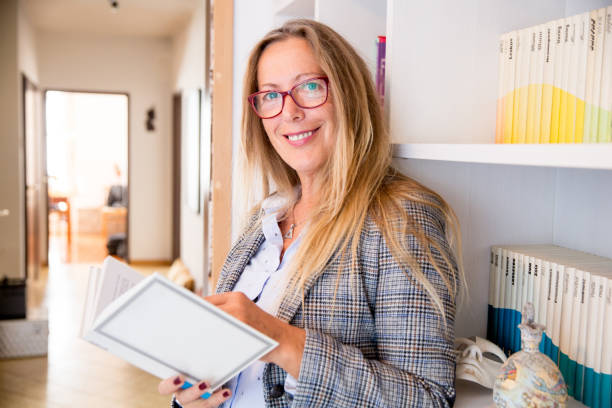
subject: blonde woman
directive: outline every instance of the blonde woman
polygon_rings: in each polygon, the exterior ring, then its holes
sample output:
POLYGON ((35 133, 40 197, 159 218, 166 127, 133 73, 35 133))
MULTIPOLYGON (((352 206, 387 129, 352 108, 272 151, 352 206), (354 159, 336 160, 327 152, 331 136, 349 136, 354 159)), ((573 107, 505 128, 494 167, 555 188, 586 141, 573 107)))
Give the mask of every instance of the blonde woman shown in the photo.
POLYGON ((307 20, 294 20, 269 33, 252 51, 245 76, 242 130, 242 145, 248 167, 257 184, 247 184, 266 197, 251 213, 250 221, 229 254, 218 283, 216 294, 205 299, 279 342, 278 347, 206 399, 198 397, 209 389, 205 380, 190 389, 181 390, 182 376, 161 381, 159 389, 164 394, 175 394, 173 406, 196 407, 325 407, 365 407, 452 406, 455 397, 454 382, 455 362, 453 352, 455 301, 463 280, 458 246, 451 247, 452 237, 458 243, 458 226, 453 212, 440 196, 392 168, 389 136, 384 125, 378 99, 365 63, 342 37, 323 24, 307 20))

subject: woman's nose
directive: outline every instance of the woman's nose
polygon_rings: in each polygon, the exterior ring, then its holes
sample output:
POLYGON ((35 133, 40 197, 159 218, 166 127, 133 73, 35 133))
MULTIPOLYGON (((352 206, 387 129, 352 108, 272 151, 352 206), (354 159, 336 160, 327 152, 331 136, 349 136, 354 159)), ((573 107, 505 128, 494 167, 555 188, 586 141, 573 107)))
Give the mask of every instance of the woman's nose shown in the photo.
POLYGON ((283 110, 283 117, 287 120, 298 120, 303 118, 304 114, 303 109, 296 104, 290 94, 285 95, 285 100, 283 110))

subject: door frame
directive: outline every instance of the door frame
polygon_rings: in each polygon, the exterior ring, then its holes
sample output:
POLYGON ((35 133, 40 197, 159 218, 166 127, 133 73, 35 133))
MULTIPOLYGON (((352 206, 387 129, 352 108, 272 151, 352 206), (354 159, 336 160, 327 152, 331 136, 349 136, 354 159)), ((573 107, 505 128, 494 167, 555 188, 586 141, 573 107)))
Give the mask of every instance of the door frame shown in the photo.
MULTIPOLYGON (((45 152, 45 174, 47 165, 46 160, 47 137, 46 114, 46 100, 47 92, 52 91, 57 91, 71 93, 83 93, 102 94, 123 95, 127 97, 127 191, 128 197, 126 223, 126 255, 125 262, 130 263, 130 247, 129 243, 130 229, 131 200, 130 196, 131 182, 131 131, 131 100, 129 92, 124 91, 92 90, 87 90, 51 87, 43 90, 43 136, 45 152)), ((48 223, 49 211, 47 202, 46 219, 47 229, 47 252, 49 247, 49 238, 48 223)), ((48 183, 45 183, 46 189, 46 193, 47 201, 49 193, 48 188, 48 183)))

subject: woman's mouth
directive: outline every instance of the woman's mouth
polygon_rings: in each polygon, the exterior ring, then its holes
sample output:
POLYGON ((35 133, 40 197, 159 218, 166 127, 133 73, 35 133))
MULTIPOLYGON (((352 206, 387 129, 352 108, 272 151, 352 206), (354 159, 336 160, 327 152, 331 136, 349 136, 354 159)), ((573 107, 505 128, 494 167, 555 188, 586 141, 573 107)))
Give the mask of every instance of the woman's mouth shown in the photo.
POLYGON ((313 135, 320 129, 318 128, 315 129, 297 133, 287 134, 284 135, 288 140, 291 145, 296 146, 300 146, 308 142, 313 135))

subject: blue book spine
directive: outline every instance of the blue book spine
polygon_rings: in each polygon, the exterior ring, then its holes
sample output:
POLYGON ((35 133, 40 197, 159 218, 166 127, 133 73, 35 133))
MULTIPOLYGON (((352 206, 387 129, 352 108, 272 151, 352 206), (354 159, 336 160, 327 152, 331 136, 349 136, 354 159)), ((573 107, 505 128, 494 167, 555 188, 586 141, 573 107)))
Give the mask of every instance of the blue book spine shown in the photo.
POLYGON ((612 375, 608 374, 601 374, 601 378, 600 405, 602 407, 612 407, 612 375))
POLYGON ((494 325, 495 315, 495 311, 493 305, 489 304, 488 306, 487 321, 487 340, 492 341, 490 342, 495 342, 495 339, 493 333, 495 330, 494 325))
POLYGON ((559 364, 558 362, 559 369, 565 381, 568 388, 568 394, 570 393, 569 378, 569 374, 568 370, 569 364, 569 356, 562 352, 560 352, 559 355, 559 364))
POLYGON ((563 375, 565 380, 568 388, 568 394, 574 398, 576 394, 576 386, 575 382, 576 374, 577 362, 571 359, 568 359, 567 366, 567 375, 563 375))
POLYGON ((576 364, 574 383, 574 398, 578 401, 583 401, 584 399, 583 387, 583 383, 585 367, 581 364, 576 364))
POLYGON ((583 399, 584 404, 590 407, 594 407, 594 397, 595 373, 592 367, 585 367, 584 374, 583 399))

